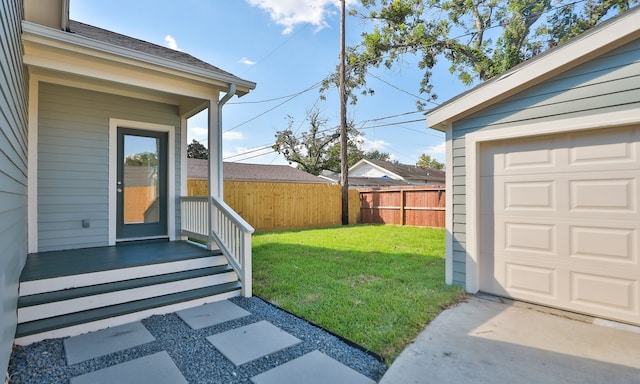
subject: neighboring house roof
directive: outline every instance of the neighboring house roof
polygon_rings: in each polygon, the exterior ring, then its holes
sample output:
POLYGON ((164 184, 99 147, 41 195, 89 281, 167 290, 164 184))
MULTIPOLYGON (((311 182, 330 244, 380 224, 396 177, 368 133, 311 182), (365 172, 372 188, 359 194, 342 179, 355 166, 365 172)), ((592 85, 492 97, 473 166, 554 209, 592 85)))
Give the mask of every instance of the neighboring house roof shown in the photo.
POLYGON ((444 184, 445 180, 445 172, 442 170, 417 166, 377 160, 362 159, 349 169, 349 176, 350 182, 356 178, 387 178, 409 182, 427 183, 440 183, 444 184))
POLYGON ((542 82, 605 53, 640 38, 640 29, 636 26, 640 25, 640 5, 605 22, 558 46, 532 58, 516 66, 510 70, 483 83, 427 112, 427 124, 432 128, 443 131, 454 121, 458 121, 480 110, 488 107, 508 97, 542 82))
POLYGON ((415 186, 415 183, 408 181, 400 180, 385 178, 378 178, 356 177, 349 177, 348 184, 349 182, 349 187, 381 187, 404 186, 415 186))
MULTIPOLYGON (((248 181, 277 182, 312 183, 329 183, 329 181, 305 172, 287 165, 276 165, 254 164, 223 162, 223 180, 248 181)), ((187 164, 187 177, 190 179, 207 179, 207 160, 195 159, 188 159, 187 164)))

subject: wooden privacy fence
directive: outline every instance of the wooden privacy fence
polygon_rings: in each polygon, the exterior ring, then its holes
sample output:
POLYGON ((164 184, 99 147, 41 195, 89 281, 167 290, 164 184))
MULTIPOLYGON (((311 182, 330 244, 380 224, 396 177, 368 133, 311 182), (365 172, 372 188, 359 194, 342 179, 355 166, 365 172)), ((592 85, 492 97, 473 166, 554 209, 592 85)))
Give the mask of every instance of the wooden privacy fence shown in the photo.
MULTIPOLYGON (((235 181, 224 181, 224 201, 236 212, 258 231, 321 227, 341 224, 341 186, 332 184, 311 184, 272 182, 235 181)), ((349 190, 349 211, 350 223, 357 223, 360 211, 360 205, 359 194, 357 190, 349 190)), ((189 179, 187 188, 189 196, 207 196, 207 181, 189 179)))
POLYGON ((360 188, 360 222, 365 223, 379 223, 414 226, 445 227, 445 187, 431 186, 417 186, 413 187, 394 187, 360 188))

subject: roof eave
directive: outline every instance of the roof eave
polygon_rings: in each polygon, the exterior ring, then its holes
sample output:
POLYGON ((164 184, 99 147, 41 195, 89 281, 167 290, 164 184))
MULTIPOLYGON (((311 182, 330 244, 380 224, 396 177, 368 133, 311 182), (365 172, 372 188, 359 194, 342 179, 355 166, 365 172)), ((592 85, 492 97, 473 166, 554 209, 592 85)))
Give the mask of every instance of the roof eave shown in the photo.
POLYGON ((631 10, 596 27, 559 46, 522 63, 501 75, 495 77, 455 97, 430 111, 426 114, 428 127, 444 132, 450 124, 461 119, 545 80, 636 39, 640 38, 640 6, 631 10))
POLYGON ((385 172, 396 177, 398 178, 393 180, 405 180, 405 178, 397 173, 393 172, 388 169, 378 165, 372 162, 367 159, 361 159, 349 169, 349 172, 356 168, 360 166, 360 164, 364 163, 368 164, 377 169, 383 172, 385 172))
POLYGON ((209 71, 205 69, 163 58, 131 49, 103 42, 83 36, 47 27, 27 21, 22 21, 23 38, 31 36, 49 40, 58 44, 63 44, 67 46, 93 50, 112 56, 116 60, 132 60, 138 62, 142 65, 152 66, 188 75, 199 78, 204 82, 212 82, 228 84, 226 90, 230 84, 236 84, 237 90, 236 95, 241 96, 248 93, 256 87, 256 83, 231 75, 209 71))

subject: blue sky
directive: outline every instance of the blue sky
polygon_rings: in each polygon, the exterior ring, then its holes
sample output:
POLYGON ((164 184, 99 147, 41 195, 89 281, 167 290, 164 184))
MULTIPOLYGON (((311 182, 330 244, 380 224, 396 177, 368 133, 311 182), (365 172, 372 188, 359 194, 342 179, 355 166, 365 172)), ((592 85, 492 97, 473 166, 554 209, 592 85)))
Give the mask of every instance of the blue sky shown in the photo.
MULTIPOLYGON (((323 118, 328 119, 327 127, 338 126, 339 116, 338 90, 329 90, 325 101, 320 100, 318 88, 309 89, 333 72, 338 62, 339 48, 339 2, 334 0, 79 0, 71 0, 70 15, 72 19, 161 45, 181 50, 245 79, 256 82, 256 89, 242 98, 235 97, 223 108, 224 160, 268 164, 287 164, 286 160, 268 147, 273 143, 276 131, 287 128, 287 115, 294 118, 294 131, 303 132, 308 128, 307 112, 316 107, 323 118)), ((408 57, 392 69, 375 69, 370 72, 381 80, 371 77, 368 85, 375 89, 375 96, 361 96, 357 106, 348 106, 348 119, 353 120, 363 133, 363 148, 390 153, 393 160, 408 164, 414 164, 422 152, 445 162, 444 134, 427 128, 423 114, 417 112, 415 103, 421 77, 414 58, 408 57)), ((440 102, 449 99, 466 89, 443 68, 436 68, 434 87, 440 102)), ((359 43, 361 31, 372 27, 353 17, 347 17, 346 45, 359 43)), ((189 121, 188 138, 206 143, 206 116, 196 116, 189 121)), ((350 7, 358 4, 353 0, 346 0, 350 7)))

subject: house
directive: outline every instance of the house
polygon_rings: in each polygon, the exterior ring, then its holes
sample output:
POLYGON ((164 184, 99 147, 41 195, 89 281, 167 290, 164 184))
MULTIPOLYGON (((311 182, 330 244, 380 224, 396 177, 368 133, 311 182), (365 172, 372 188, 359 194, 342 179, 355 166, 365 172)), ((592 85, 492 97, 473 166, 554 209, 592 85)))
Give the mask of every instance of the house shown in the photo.
MULTIPOLYGON (((427 185, 440 186, 445 185, 445 171, 436 169, 379 160, 362 159, 349 168, 349 187, 380 187, 403 186, 427 185)), ((322 177, 335 182, 339 181, 339 174, 323 173, 322 177)))
POLYGON ((0 43, 3 47, 0 73, 0 243, 4 246, 0 258, 0 317, 0 372, 6 372, 12 344, 85 332, 184 307, 241 294, 251 293, 250 249, 251 228, 222 202, 221 119, 222 107, 233 95, 242 96, 254 89, 256 85, 184 53, 69 20, 69 0, 10 0, 0 3, 0 43), (186 119, 207 108, 209 112, 210 173, 211 196, 198 200, 186 199, 186 119), (203 238, 209 247, 199 247, 183 241, 187 236, 203 238), (221 225, 238 227, 235 235, 227 236, 216 229, 221 225), (124 215, 132 204, 141 209, 132 218, 124 215), (151 286, 151 281, 170 277, 174 280, 151 286), (138 181, 127 186, 132 177, 138 181), (127 174, 133 168, 138 175, 127 174))
MULTIPOLYGON (((287 165, 276 165, 223 162, 223 170, 224 180, 233 181, 279 182, 308 183, 329 183, 329 181, 287 165)), ((208 166, 206 160, 198 159, 187 159, 187 175, 188 179, 199 180, 206 180, 208 166)))
POLYGON ((637 7, 462 94, 427 113, 427 125, 446 133, 447 157, 447 193, 446 282, 465 287, 471 294, 480 291, 640 326, 640 25, 640 8, 637 7))

